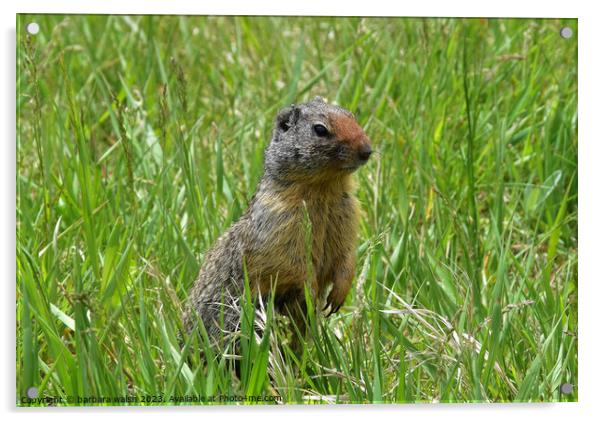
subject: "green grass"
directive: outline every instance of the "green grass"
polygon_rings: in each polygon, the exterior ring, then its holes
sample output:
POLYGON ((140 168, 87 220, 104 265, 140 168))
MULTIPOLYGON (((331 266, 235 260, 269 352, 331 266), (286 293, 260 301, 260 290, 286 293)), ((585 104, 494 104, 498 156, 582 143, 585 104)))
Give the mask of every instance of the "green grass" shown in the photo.
POLYGON ((577 41, 560 39, 559 30, 565 24, 577 31, 577 20, 381 19, 76 16, 18 16, 17 245, 17 396, 34 384, 42 397, 133 397, 149 405, 173 396, 280 395, 283 402, 425 402, 574 401, 578 394, 560 395, 559 385, 577 381, 577 41), (178 343, 181 309, 208 247, 245 209, 262 171, 262 157, 277 109, 321 95, 354 111, 379 152, 357 175, 364 216, 361 225, 356 283, 339 313, 328 319, 310 313, 310 336, 299 359, 287 347, 283 322, 265 302, 267 334, 257 341, 252 334, 253 307, 246 301, 239 378, 230 355, 216 355, 205 346, 202 331, 178 343), (29 37, 24 28, 31 20, 40 23, 41 33, 29 37))

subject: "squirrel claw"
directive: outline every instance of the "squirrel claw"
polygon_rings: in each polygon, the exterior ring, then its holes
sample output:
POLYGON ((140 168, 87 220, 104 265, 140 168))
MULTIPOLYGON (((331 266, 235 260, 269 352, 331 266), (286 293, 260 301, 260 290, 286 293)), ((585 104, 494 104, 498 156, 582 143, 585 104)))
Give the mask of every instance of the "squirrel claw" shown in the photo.
POLYGON ((326 316, 326 317, 330 317, 332 314, 337 313, 340 308, 342 304, 335 304, 330 301, 329 300, 322 310, 323 311, 327 310, 330 306, 330 310, 326 316))
POLYGON ((340 308, 340 306, 332 306, 329 312, 326 316, 326 317, 330 317, 332 314, 337 313, 340 308))
POLYGON ((335 289, 333 289, 328 296, 326 300, 326 304, 323 309, 324 312, 330 306, 330 310, 326 316, 327 317, 335 313, 339 310, 343 303, 344 297, 341 298, 337 292, 339 292, 335 289))

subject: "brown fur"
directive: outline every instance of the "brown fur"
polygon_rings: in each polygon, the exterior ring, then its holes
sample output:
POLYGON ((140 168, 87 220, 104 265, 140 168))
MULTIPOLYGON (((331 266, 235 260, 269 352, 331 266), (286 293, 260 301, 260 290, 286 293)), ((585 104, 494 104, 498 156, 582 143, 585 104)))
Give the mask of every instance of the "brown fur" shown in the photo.
POLYGON ((340 305, 351 285, 355 261, 353 254, 359 221, 359 206, 353 194, 353 183, 349 174, 326 183, 305 185, 294 185, 282 190, 276 190, 259 194, 256 199, 258 205, 274 213, 274 218, 286 215, 278 229, 271 232, 268 242, 273 245, 264 253, 252 256, 247 260, 248 269, 261 294, 268 292, 273 282, 277 280, 276 290, 279 295, 291 288, 299 289, 303 287, 303 281, 308 276, 306 267, 304 218, 307 211, 311 222, 312 258, 315 279, 312 283, 313 292, 319 297, 332 282, 333 286, 335 305, 340 305))
POLYGON ((369 142, 369 140, 362 129, 356 121, 355 119, 347 115, 338 113, 330 113, 329 119, 334 129, 335 136, 343 142, 347 142, 353 146, 358 147, 363 143, 369 142))

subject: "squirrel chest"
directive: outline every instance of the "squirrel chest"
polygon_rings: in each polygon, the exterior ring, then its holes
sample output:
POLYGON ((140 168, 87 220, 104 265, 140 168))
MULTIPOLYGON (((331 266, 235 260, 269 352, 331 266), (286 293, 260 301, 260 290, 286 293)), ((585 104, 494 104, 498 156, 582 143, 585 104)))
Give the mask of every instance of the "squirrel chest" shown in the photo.
POLYGON ((292 188, 266 192, 259 191, 250 210, 251 228, 249 246, 244 253, 248 271, 253 286, 263 294, 274 288, 278 294, 286 293, 292 289, 301 292, 306 282, 309 282, 314 293, 320 294, 339 276, 346 266, 340 265, 342 257, 353 255, 359 219, 359 208, 356 200, 351 191, 352 187, 349 179, 342 182, 320 188, 304 189, 292 188), (307 252, 311 252, 311 267, 307 256, 307 252))

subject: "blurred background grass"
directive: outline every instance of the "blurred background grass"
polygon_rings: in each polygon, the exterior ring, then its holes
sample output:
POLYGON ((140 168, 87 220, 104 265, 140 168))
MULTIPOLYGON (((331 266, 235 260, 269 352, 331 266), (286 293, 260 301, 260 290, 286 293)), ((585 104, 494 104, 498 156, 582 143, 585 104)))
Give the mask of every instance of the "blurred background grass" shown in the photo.
MULTIPOLYGON (((17 396, 34 384, 42 396, 134 396, 143 404, 162 404, 180 395, 280 395, 284 402, 461 402, 577 400, 577 391, 562 396, 559 385, 577 382, 577 20, 97 16, 20 15, 17 20, 17 190, 17 396), (356 283, 339 314, 326 320, 312 317, 312 338, 300 359, 253 340, 244 350, 242 374, 237 378, 228 356, 200 357, 196 337, 182 349, 177 341, 182 306, 207 248, 244 211, 262 171, 262 157, 277 109, 321 95, 354 111, 379 153, 357 174, 363 211, 356 283), (569 40, 558 36, 561 26, 571 26, 575 35, 569 40), (25 26, 35 20, 41 32, 29 37, 25 26)), ((281 335, 274 326, 271 342, 279 342, 281 335)))

